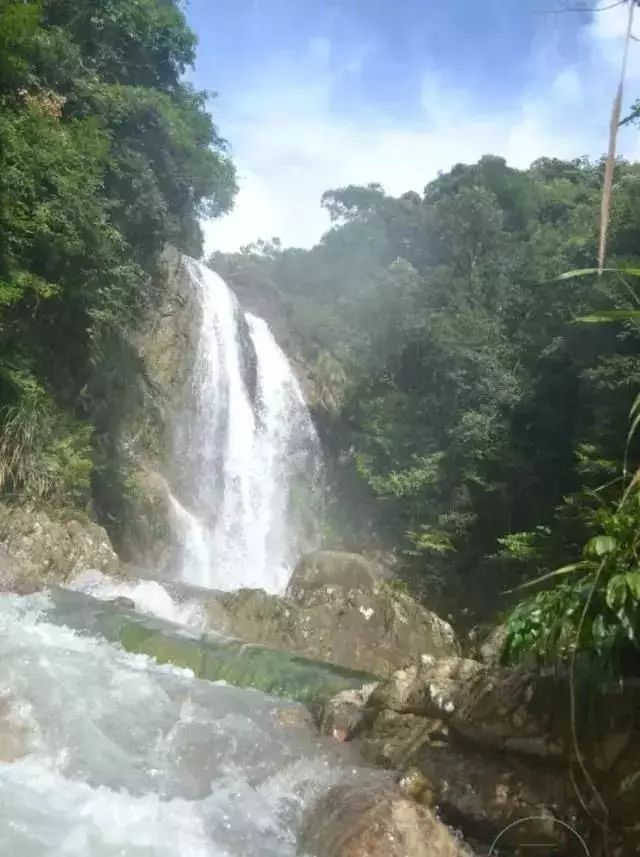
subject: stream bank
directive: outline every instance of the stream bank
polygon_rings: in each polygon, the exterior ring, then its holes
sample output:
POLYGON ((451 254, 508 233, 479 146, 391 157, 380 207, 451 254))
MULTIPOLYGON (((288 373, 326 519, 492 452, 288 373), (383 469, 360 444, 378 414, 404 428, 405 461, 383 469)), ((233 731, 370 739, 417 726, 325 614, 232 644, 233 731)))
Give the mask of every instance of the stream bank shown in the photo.
MULTIPOLYGON (((420 806, 435 807, 445 823, 461 831, 479 854, 511 824, 513 835, 502 837, 501 854, 516 854, 522 832, 537 838, 543 854, 572 853, 564 823, 582 832, 590 846, 600 840, 575 792, 590 793, 577 765, 568 714, 568 684, 561 676, 511 669, 463 657, 451 626, 398 590, 375 565, 353 554, 314 552, 298 563, 284 598, 253 589, 224 593, 131 575, 131 568, 119 567, 103 530, 80 521, 61 523, 40 512, 5 510, 0 519, 21 523, 6 530, 3 546, 3 589, 23 593, 56 582, 41 594, 0 596, 34 652, 37 641, 64 640, 65 658, 77 658, 74 652, 113 653, 91 666, 94 676, 105 667, 105 681, 112 682, 110 658, 200 687, 218 687, 224 679, 255 700, 268 698, 280 727, 302 730, 313 747, 349 760, 354 811, 344 815, 344 852, 327 840, 317 854, 346 855, 366 853, 353 817, 376 819, 388 833, 395 823, 393 809, 411 816, 416 844, 409 857, 418 856, 432 815, 406 809, 407 792, 395 792, 394 780, 425 781, 418 796, 420 806), (79 564, 104 561, 103 569, 77 574, 79 564), (313 716, 317 729, 292 700, 304 703, 313 716), (55 538, 61 538, 64 550, 47 552, 55 538)), ((579 717, 579 745, 591 777, 612 811, 608 820, 613 855, 633 855, 638 847, 637 807, 640 801, 639 688, 611 688, 580 703, 591 715, 579 717)), ((12 730, 0 730, 0 750, 5 766, 28 763, 34 734, 23 714, 35 704, 24 675, 18 683, 15 671, 3 679, 12 696, 3 696, 4 721, 14 721, 12 730), (29 704, 16 703, 16 687, 21 685, 29 704)), ((337 779, 317 779, 298 809, 294 828, 321 830, 331 785, 345 784, 341 765, 337 779)), ((57 698, 75 706, 68 684, 75 676, 64 672, 57 698)), ((105 740, 100 722, 90 726, 93 715, 81 727, 105 740)), ((4 625, 5 638, 14 633, 8 618, 4 625)), ((592 796, 588 805, 593 814, 598 809, 592 796)), ((445 836, 444 854, 454 847, 445 836)), ((211 697, 215 712, 222 702, 211 697)), ((13 787, 19 785, 4 767, 13 787)), ((307 834, 315 843, 320 833, 307 834)))

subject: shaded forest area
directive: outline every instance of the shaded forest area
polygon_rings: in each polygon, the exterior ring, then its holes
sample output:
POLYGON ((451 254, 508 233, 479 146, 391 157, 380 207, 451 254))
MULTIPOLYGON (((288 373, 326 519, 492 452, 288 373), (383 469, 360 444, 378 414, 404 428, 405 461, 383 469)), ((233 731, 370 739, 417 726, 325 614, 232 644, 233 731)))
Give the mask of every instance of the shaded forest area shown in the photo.
MULTIPOLYGON (((393 199, 378 185, 329 191, 322 198, 333 226, 312 250, 281 249, 277 241, 260 243, 234 255, 215 254, 209 262, 240 292, 276 306, 289 349, 308 368, 317 413, 333 470, 328 542, 360 549, 394 550, 406 582, 432 601, 437 594, 471 621, 508 611, 529 592, 503 593, 558 569, 510 617, 509 657, 517 659, 534 651, 543 662, 571 652, 586 601, 590 599, 580 632, 583 648, 606 666, 633 662, 639 627, 640 569, 636 552, 640 506, 634 490, 619 504, 626 483, 622 474, 630 410, 640 387, 640 359, 635 275, 615 273, 557 279, 564 272, 593 266, 604 164, 541 158, 525 172, 509 168, 502 158, 488 156, 471 166, 459 165, 428 184, 422 196, 413 192, 393 199), (597 312, 621 310, 619 323, 595 323, 597 312), (595 594, 589 592, 604 557, 595 594)), ((609 267, 634 268, 640 253, 640 169, 636 164, 617 163, 609 240, 609 267)))

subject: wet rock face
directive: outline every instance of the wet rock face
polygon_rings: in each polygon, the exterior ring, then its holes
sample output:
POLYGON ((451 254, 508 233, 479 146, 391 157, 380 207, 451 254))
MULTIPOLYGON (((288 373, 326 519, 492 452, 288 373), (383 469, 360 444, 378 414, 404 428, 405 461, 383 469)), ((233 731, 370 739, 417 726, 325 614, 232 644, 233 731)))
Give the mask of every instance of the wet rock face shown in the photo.
MULTIPOLYGON (((168 484, 163 476, 151 467, 148 451, 138 456, 128 475, 130 484, 134 486, 136 501, 124 528, 120 546, 126 559, 160 571, 170 567, 173 554, 173 541, 171 533, 171 510, 168 484)), ((155 461, 153 466, 159 466, 155 461)))
POLYGON ((260 590, 242 590, 232 593, 222 593, 211 598, 207 606, 209 624, 212 629, 264 645, 292 650, 308 657, 385 677, 405 663, 412 652, 444 656, 457 655, 458 646, 454 632, 450 625, 403 593, 396 592, 376 575, 370 564, 358 555, 330 552, 316 552, 303 560, 293 574, 286 599, 266 594, 260 590))
POLYGON ((414 801, 394 784, 378 784, 342 785, 333 787, 310 808, 305 817, 299 840, 299 853, 323 857, 462 857, 471 853, 433 813, 429 808, 414 801))
MULTIPOLYGON (((442 658, 423 656, 415 663, 394 673, 377 687, 369 699, 369 705, 379 711, 385 710, 443 720, 458 738, 505 752, 518 753, 558 762, 572 753, 573 739, 570 717, 569 688, 566 676, 519 668, 489 666, 469 659, 456 657, 442 658)), ((640 688, 627 687, 624 691, 614 688, 588 692, 578 702, 578 708, 588 713, 576 723, 581 746, 588 748, 590 762, 596 771, 607 772, 624 751, 638 725, 640 714, 640 688)))
POLYGON ((116 573, 120 564, 105 530, 96 524, 88 521, 84 522, 73 519, 64 521, 55 519, 45 512, 25 507, 8 507, 0 504, 0 591, 12 591, 24 594, 34 591, 48 584, 63 583, 75 574, 87 569, 95 569, 108 573, 116 573))
POLYGON ((37 578, 25 573, 19 563, 7 550, 4 546, 0 546, 0 592, 14 592, 21 595, 25 595, 30 594, 39 588, 39 584, 37 578))
POLYGON ((470 659, 454 657, 438 659, 424 655, 419 662, 397 672, 377 688, 370 701, 371 705, 380 709, 390 709, 400 713, 410 713, 443 719, 461 736, 478 743, 494 746, 506 751, 517 751, 544 757, 560 757, 566 750, 566 725, 558 721, 566 719, 566 712, 551 704, 562 692, 562 687, 553 676, 544 676, 530 671, 486 666, 470 659))
MULTIPOLYGON (((119 455, 127 480, 134 488, 130 499, 133 505, 118 535, 118 548, 124 560, 159 569, 169 564, 172 537, 167 482, 171 459, 175 415, 182 405, 185 388, 193 362, 195 341, 199 319, 184 258, 172 247, 163 252, 158 273, 154 280, 155 295, 140 323, 132 341, 138 364, 138 373, 131 383, 135 391, 118 439, 119 455)), ((110 511, 108 507, 102 510, 107 516, 110 511)))
POLYGON ((375 715, 370 712, 369 724, 373 723, 362 738, 361 751, 366 761, 387 768, 403 770, 412 765, 416 754, 425 747, 442 746, 448 741, 448 728, 443 721, 410 714, 403 714, 390 710, 384 710, 375 715))
POLYGON ((193 341, 197 331, 198 320, 195 303, 192 298, 190 279, 185 260, 175 248, 167 248, 162 254, 160 271, 157 280, 157 300, 149 309, 137 333, 135 343, 143 368, 144 378, 154 399, 154 404, 166 422, 164 429, 168 427, 173 415, 173 410, 182 394, 193 360, 193 341))
POLYGON ((382 578, 381 569, 374 563, 357 554, 337 551, 314 551, 302 558, 294 570, 287 587, 286 597, 302 606, 313 606, 316 594, 328 586, 337 587, 343 590, 355 590, 371 593, 382 578))
POLYGON ((362 716, 361 751, 367 761, 403 772, 416 767, 434 786, 435 800, 447 822, 458 826, 486 847, 509 825, 515 825, 511 834, 500 839, 504 847, 515 848, 524 835, 540 843, 539 854, 552 854, 567 846, 567 830, 555 820, 581 825, 597 837, 601 831, 594 818, 602 809, 577 765, 574 738, 579 742, 581 757, 608 808, 611 842, 622 841, 620 855, 640 854, 640 826, 637 813, 640 799, 640 689, 633 684, 590 689, 588 698, 578 700, 579 715, 574 737, 571 726, 567 679, 561 675, 491 666, 464 658, 434 658, 426 656, 382 681, 370 694, 362 716), (585 814, 581 806, 586 796, 591 811, 585 814), (583 796, 578 796, 569 768, 583 796))
MULTIPOLYGON (((560 769, 549 770, 537 760, 526 759, 510 754, 505 755, 471 745, 452 742, 445 723, 415 715, 386 711, 381 713, 362 741, 362 753, 366 760, 386 767, 408 771, 417 768, 433 786, 434 800, 448 822, 461 826, 464 831, 484 838, 487 843, 508 824, 534 816, 551 819, 572 804, 574 798, 570 784, 560 769)), ((549 822, 545 821, 533 831, 540 837, 549 835, 549 822)), ((554 846, 562 843, 563 839, 560 827, 548 841, 554 846)))
POLYGON ((363 685, 360 689, 345 690, 328 700, 323 709, 320 720, 320 731, 324 734, 332 737, 339 741, 349 741, 356 737, 368 723, 368 711, 366 707, 369 697, 377 685, 374 683, 363 685))

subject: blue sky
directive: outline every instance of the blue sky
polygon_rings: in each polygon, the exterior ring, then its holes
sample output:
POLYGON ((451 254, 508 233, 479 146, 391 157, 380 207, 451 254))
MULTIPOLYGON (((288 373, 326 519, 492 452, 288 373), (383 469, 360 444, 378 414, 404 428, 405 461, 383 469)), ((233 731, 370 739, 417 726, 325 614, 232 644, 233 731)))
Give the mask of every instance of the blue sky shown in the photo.
MULTIPOLYGON (((319 202, 323 190, 351 183, 381 182, 390 193, 422 189, 426 182, 458 161, 473 161, 488 152, 504 155, 511 164, 523 167, 542 154, 563 157, 600 154, 606 146, 608 119, 620 62, 626 5, 598 13, 552 13, 563 6, 563 0, 314 0, 187 0, 187 18, 199 37, 197 64, 191 76, 198 87, 219 93, 209 106, 221 133, 229 142, 239 175, 240 191, 233 214, 206 226, 208 248, 231 250, 260 237, 278 236, 288 245, 311 246, 328 224, 319 202)), ((640 42, 631 45, 627 102, 640 95, 640 42)), ((630 128, 622 133, 621 151, 631 158, 639 155, 638 131, 630 128)))

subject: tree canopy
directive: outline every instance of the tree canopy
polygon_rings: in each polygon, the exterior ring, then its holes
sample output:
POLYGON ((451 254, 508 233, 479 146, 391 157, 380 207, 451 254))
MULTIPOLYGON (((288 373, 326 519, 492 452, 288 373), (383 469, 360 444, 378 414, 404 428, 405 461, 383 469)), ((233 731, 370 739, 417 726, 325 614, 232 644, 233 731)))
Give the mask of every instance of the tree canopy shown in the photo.
MULTIPOLYGON (((458 165, 428 184, 422 193, 391 197, 378 185, 332 190, 322 197, 333 224, 320 243, 310 251, 282 250, 277 243, 251 247, 236 255, 215 254, 210 263, 246 294, 273 294, 318 393, 317 409, 332 462, 336 513, 331 538, 348 546, 370 546, 372 538, 399 554, 410 577, 431 592, 448 592, 480 614, 508 609, 510 601, 500 593, 557 566, 574 561, 588 537, 599 532, 593 517, 593 491, 620 472, 629 410, 640 385, 640 342, 636 320, 614 325, 578 325, 575 319, 600 309, 636 306, 636 291, 617 274, 558 280, 562 272, 594 266, 603 164, 543 158, 526 170, 510 169, 502 158, 487 156, 474 165, 458 165)), ((618 162, 610 237, 611 267, 633 264, 638 251, 640 166, 618 162)))
MULTIPOLYGON (((542 660, 569 653, 578 635, 582 647, 611 660, 636 647, 640 636, 636 432, 628 436, 628 415, 640 387, 637 275, 640 240, 640 165, 617 162, 608 240, 610 269, 600 277, 558 275, 594 266, 604 162, 542 158, 522 171, 489 154, 473 165, 457 165, 416 192, 390 197, 378 183, 327 190, 322 199, 332 226, 312 250, 284 249, 276 238, 209 261, 260 314, 269 316, 288 352, 308 374, 329 465, 328 540, 342 546, 392 549, 410 585, 483 614, 510 610, 508 652, 516 659, 533 650, 542 660), (525 584, 526 594, 502 595, 525 584), (577 324, 583 318, 615 322, 577 324)), ((154 300, 153 276, 160 250, 169 243, 194 256, 202 252, 199 220, 229 211, 236 189, 233 163, 207 108, 214 103, 184 80, 196 46, 179 0, 0 0, 0 489, 5 496, 82 508, 101 485, 123 479, 114 440, 136 369, 130 336, 142 309, 154 300)), ((624 121, 638 122, 637 105, 624 121)))
POLYGON ((229 210, 235 190, 234 168, 207 108, 206 93, 196 91, 182 76, 194 59, 195 37, 187 26, 179 0, 0 0, 0 407, 6 429, 0 447, 0 473, 6 490, 86 500, 100 434, 108 434, 106 402, 114 353, 126 351, 127 334, 142 303, 149 298, 149 281, 159 252, 168 242, 195 256, 202 252, 199 219, 229 210), (36 420, 38 431, 27 430, 36 420))

